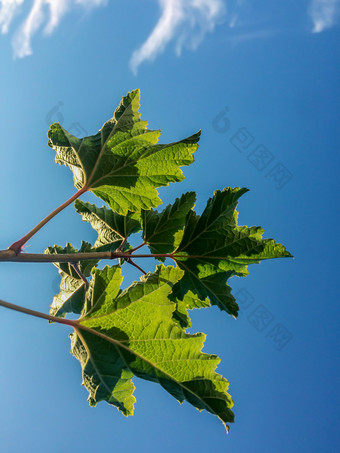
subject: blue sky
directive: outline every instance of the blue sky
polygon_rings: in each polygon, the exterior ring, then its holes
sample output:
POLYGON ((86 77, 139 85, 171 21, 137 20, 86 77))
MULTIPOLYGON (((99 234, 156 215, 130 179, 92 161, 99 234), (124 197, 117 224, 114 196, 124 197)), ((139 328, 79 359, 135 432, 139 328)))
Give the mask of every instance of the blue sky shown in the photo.
MULTIPOLYGON (((339 43, 340 2, 336 0, 287 1, 269 2, 206 0, 162 0, 129 1, 4 0, 0 2, 0 82, 1 155, 0 178, 2 209, 0 244, 1 250, 22 236, 42 218, 75 192, 70 171, 53 163, 54 153, 46 144, 49 124, 58 121, 78 136, 95 133, 110 116, 124 94, 137 86, 142 90, 141 113, 152 129, 161 128, 163 142, 175 141, 202 129, 202 137, 194 164, 184 169, 186 180, 159 191, 166 204, 187 190, 197 191, 197 211, 201 211, 214 190, 229 186, 245 186, 251 190, 239 202, 239 224, 260 225, 295 256, 295 260, 278 260, 251 266, 248 278, 231 280, 233 293, 241 305, 240 315, 237 321, 214 308, 193 313, 193 330, 207 333, 205 352, 218 354, 222 359, 218 369, 230 382, 236 418, 228 436, 217 419, 186 404, 181 405, 154 384, 135 379, 137 403, 135 416, 126 418, 105 403, 89 408, 78 362, 69 353, 69 330, 1 308, 0 384, 3 390, 0 414, 0 444, 3 453, 94 451, 185 451, 189 452, 224 451, 230 453, 337 452, 339 443, 339 319, 338 258, 339 152, 340 58, 339 43)), ((53 265, 1 263, 0 299, 46 312, 58 289, 58 275, 53 265)), ((38 253, 54 243, 79 245, 81 239, 95 241, 95 235, 70 206, 32 238, 25 251, 38 253)), ((126 284, 140 275, 129 269, 126 273, 126 284)))

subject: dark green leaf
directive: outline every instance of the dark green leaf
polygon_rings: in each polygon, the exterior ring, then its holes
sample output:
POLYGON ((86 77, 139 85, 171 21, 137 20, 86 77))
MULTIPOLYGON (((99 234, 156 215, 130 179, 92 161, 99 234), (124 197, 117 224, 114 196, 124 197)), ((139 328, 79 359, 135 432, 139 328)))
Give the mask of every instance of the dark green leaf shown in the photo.
POLYGON ((196 196, 194 192, 188 192, 175 200, 174 205, 168 205, 160 214, 157 210, 142 211, 143 235, 144 242, 149 245, 150 251, 154 254, 165 254, 170 253, 177 248, 182 239, 186 217, 188 213, 193 207, 195 202, 196 196))
POLYGON ((276 244, 273 239, 262 239, 263 229, 258 227, 237 226, 237 219, 238 215, 236 208, 239 197, 247 191, 247 189, 233 188, 227 188, 222 191, 216 191, 213 198, 209 199, 206 207, 200 217, 193 210, 188 213, 182 239, 176 250, 171 251, 180 268, 184 271, 184 275, 180 282, 174 286, 173 297, 183 300, 190 290, 190 296, 187 308, 207 306, 207 298, 215 305, 236 317, 238 312, 238 305, 231 293, 231 289, 226 283, 228 279, 234 275, 243 276, 248 274, 247 265, 259 262, 266 259, 291 256, 281 244, 276 244))

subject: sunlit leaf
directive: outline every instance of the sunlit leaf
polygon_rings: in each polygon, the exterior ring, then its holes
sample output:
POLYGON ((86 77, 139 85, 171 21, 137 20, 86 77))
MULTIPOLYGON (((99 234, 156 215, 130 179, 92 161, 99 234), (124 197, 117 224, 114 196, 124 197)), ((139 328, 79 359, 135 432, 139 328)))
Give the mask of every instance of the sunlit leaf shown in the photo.
POLYGON ((179 268, 160 265, 155 273, 147 275, 124 291, 119 293, 118 279, 111 278, 119 271, 117 267, 94 271, 94 276, 85 306, 75 332, 72 336, 72 353, 80 360, 83 372, 83 382, 90 394, 89 399, 91 405, 95 405, 98 401, 105 400, 116 406, 127 415, 131 413, 133 404, 131 373, 137 377, 158 383, 180 402, 187 401, 200 410, 204 409, 219 417, 225 423, 233 421, 232 400, 227 392, 228 382, 214 371, 220 360, 217 356, 201 353, 205 337, 202 333, 189 335, 171 318, 176 306, 168 297, 174 284, 184 274, 179 268))
POLYGON ((69 133, 58 123, 52 124, 48 134, 49 140, 48 145, 56 151, 56 162, 69 166, 73 173, 75 185, 77 189, 89 190, 109 204, 114 211, 124 215, 130 210, 134 212, 158 206, 162 202, 158 197, 157 188, 167 185, 171 182, 181 181, 185 178, 179 167, 191 164, 194 159, 192 154, 197 150, 200 132, 181 141, 168 144, 158 144, 160 132, 147 130, 147 122, 140 119, 139 106, 140 90, 134 90, 123 98, 111 119, 106 122, 97 134, 88 137, 78 138, 69 133))

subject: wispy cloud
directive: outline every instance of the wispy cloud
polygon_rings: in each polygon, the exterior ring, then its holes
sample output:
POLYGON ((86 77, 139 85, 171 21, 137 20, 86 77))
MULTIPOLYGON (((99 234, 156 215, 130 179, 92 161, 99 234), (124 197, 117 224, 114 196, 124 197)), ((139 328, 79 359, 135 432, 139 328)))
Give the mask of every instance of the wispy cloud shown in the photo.
MULTIPOLYGON (((203 39, 206 33, 213 30, 216 24, 220 22, 225 12, 225 0, 153 0, 158 2, 160 10, 160 19, 145 42, 133 53, 130 64, 135 74, 140 64, 147 60, 152 60, 163 51, 170 41, 174 41, 176 53, 180 54, 184 46, 193 50, 197 48, 203 39)), ((106 4, 109 0, 31 0, 32 5, 25 19, 15 31, 12 40, 14 57, 21 58, 32 54, 32 38, 41 28, 44 34, 50 34, 56 29, 64 15, 73 7, 77 5, 88 8, 106 4)), ((3 34, 7 33, 15 16, 20 14, 25 0, 0 0, 0 32, 3 34)))
MULTIPOLYGON (((260 30, 254 30, 252 25, 254 18, 252 14, 251 20, 240 20, 250 12, 242 8, 245 0, 153 0, 159 7, 159 19, 145 41, 134 51, 130 60, 130 66, 135 75, 142 63, 153 60, 162 53, 169 44, 173 42, 177 55, 181 54, 183 48, 196 49, 202 41, 208 32, 212 32, 217 25, 227 19, 227 25, 230 31, 228 41, 232 44, 273 36, 273 28, 262 25, 260 30)), ((50 34, 55 30, 66 13, 78 6, 86 10, 108 4, 108 0, 0 0, 0 33, 7 34, 13 23, 15 18, 27 10, 26 16, 13 33, 12 41, 14 57, 21 58, 32 54, 32 40, 35 34, 40 30, 45 34, 50 34)), ((313 32, 318 33, 335 25, 340 17, 340 0, 309 0, 308 14, 313 24, 313 32)), ((253 14, 257 10, 254 5, 253 14)), ((247 5, 252 3, 248 0, 247 5)))
POLYGON ((152 60, 162 52, 172 39, 175 41, 175 48, 178 55, 180 54, 184 46, 193 50, 197 48, 208 31, 212 31, 217 23, 220 22, 225 12, 225 6, 223 0, 158 0, 161 13, 158 21, 155 27, 147 39, 140 48, 133 53, 130 63, 133 72, 136 73, 140 64, 147 60, 152 60))
MULTIPOLYGON (((13 46, 14 56, 21 58, 32 54, 31 40, 34 35, 43 25, 44 34, 49 34, 53 32, 66 12, 70 10, 73 6, 78 5, 89 8, 105 4, 107 0, 34 0, 31 8, 26 19, 15 33, 12 42, 13 46)), ((7 33, 14 16, 20 12, 24 0, 0 0, 0 21, 1 33, 7 33)))
POLYGON ((3 34, 8 32, 9 26, 13 18, 19 9, 24 0, 2 0, 0 3, 1 7, 0 14, 0 19, 1 33, 4 33, 3 34))
POLYGON ((331 28, 334 24, 339 12, 340 6, 340 0, 311 0, 309 10, 309 14, 312 20, 313 24, 313 32, 318 33, 323 31, 328 28, 331 28))

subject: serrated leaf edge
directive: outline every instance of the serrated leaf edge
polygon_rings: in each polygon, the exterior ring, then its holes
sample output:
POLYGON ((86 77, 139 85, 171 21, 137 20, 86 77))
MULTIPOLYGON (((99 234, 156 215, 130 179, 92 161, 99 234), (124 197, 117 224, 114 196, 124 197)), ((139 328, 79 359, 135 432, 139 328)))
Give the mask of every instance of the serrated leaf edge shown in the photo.
MULTIPOLYGON (((229 427, 225 421, 223 421, 210 405, 198 395, 189 388, 184 385, 183 386, 183 382, 179 382, 166 372, 138 353, 122 343, 106 335, 91 328, 79 324, 79 327, 73 327, 78 335, 80 329, 97 336, 115 345, 118 349, 121 348, 125 350, 131 354, 137 357, 141 360, 149 364, 153 368, 160 372, 170 380, 174 382, 184 389, 186 392, 190 393, 199 400, 202 401, 205 406, 209 408, 209 412, 218 417, 221 421, 225 428, 228 433, 229 431, 229 427)), ((135 374, 119 351, 118 352, 119 354, 129 370, 134 374, 135 374)), ((87 351, 86 342, 80 333, 79 337, 87 351)), ((202 335, 206 340, 206 335, 202 333, 199 333, 195 335, 202 335)), ((200 412, 204 409, 196 409, 200 412)), ((230 396, 231 395, 227 394, 231 401, 232 401, 230 396)), ((222 376, 216 373, 217 376, 222 376)), ((180 401, 181 404, 184 401, 180 401)), ((221 359, 216 356, 219 360, 221 359)), ((225 381, 229 384, 227 380, 225 381)), ((159 382, 160 386, 162 384, 159 382)))

